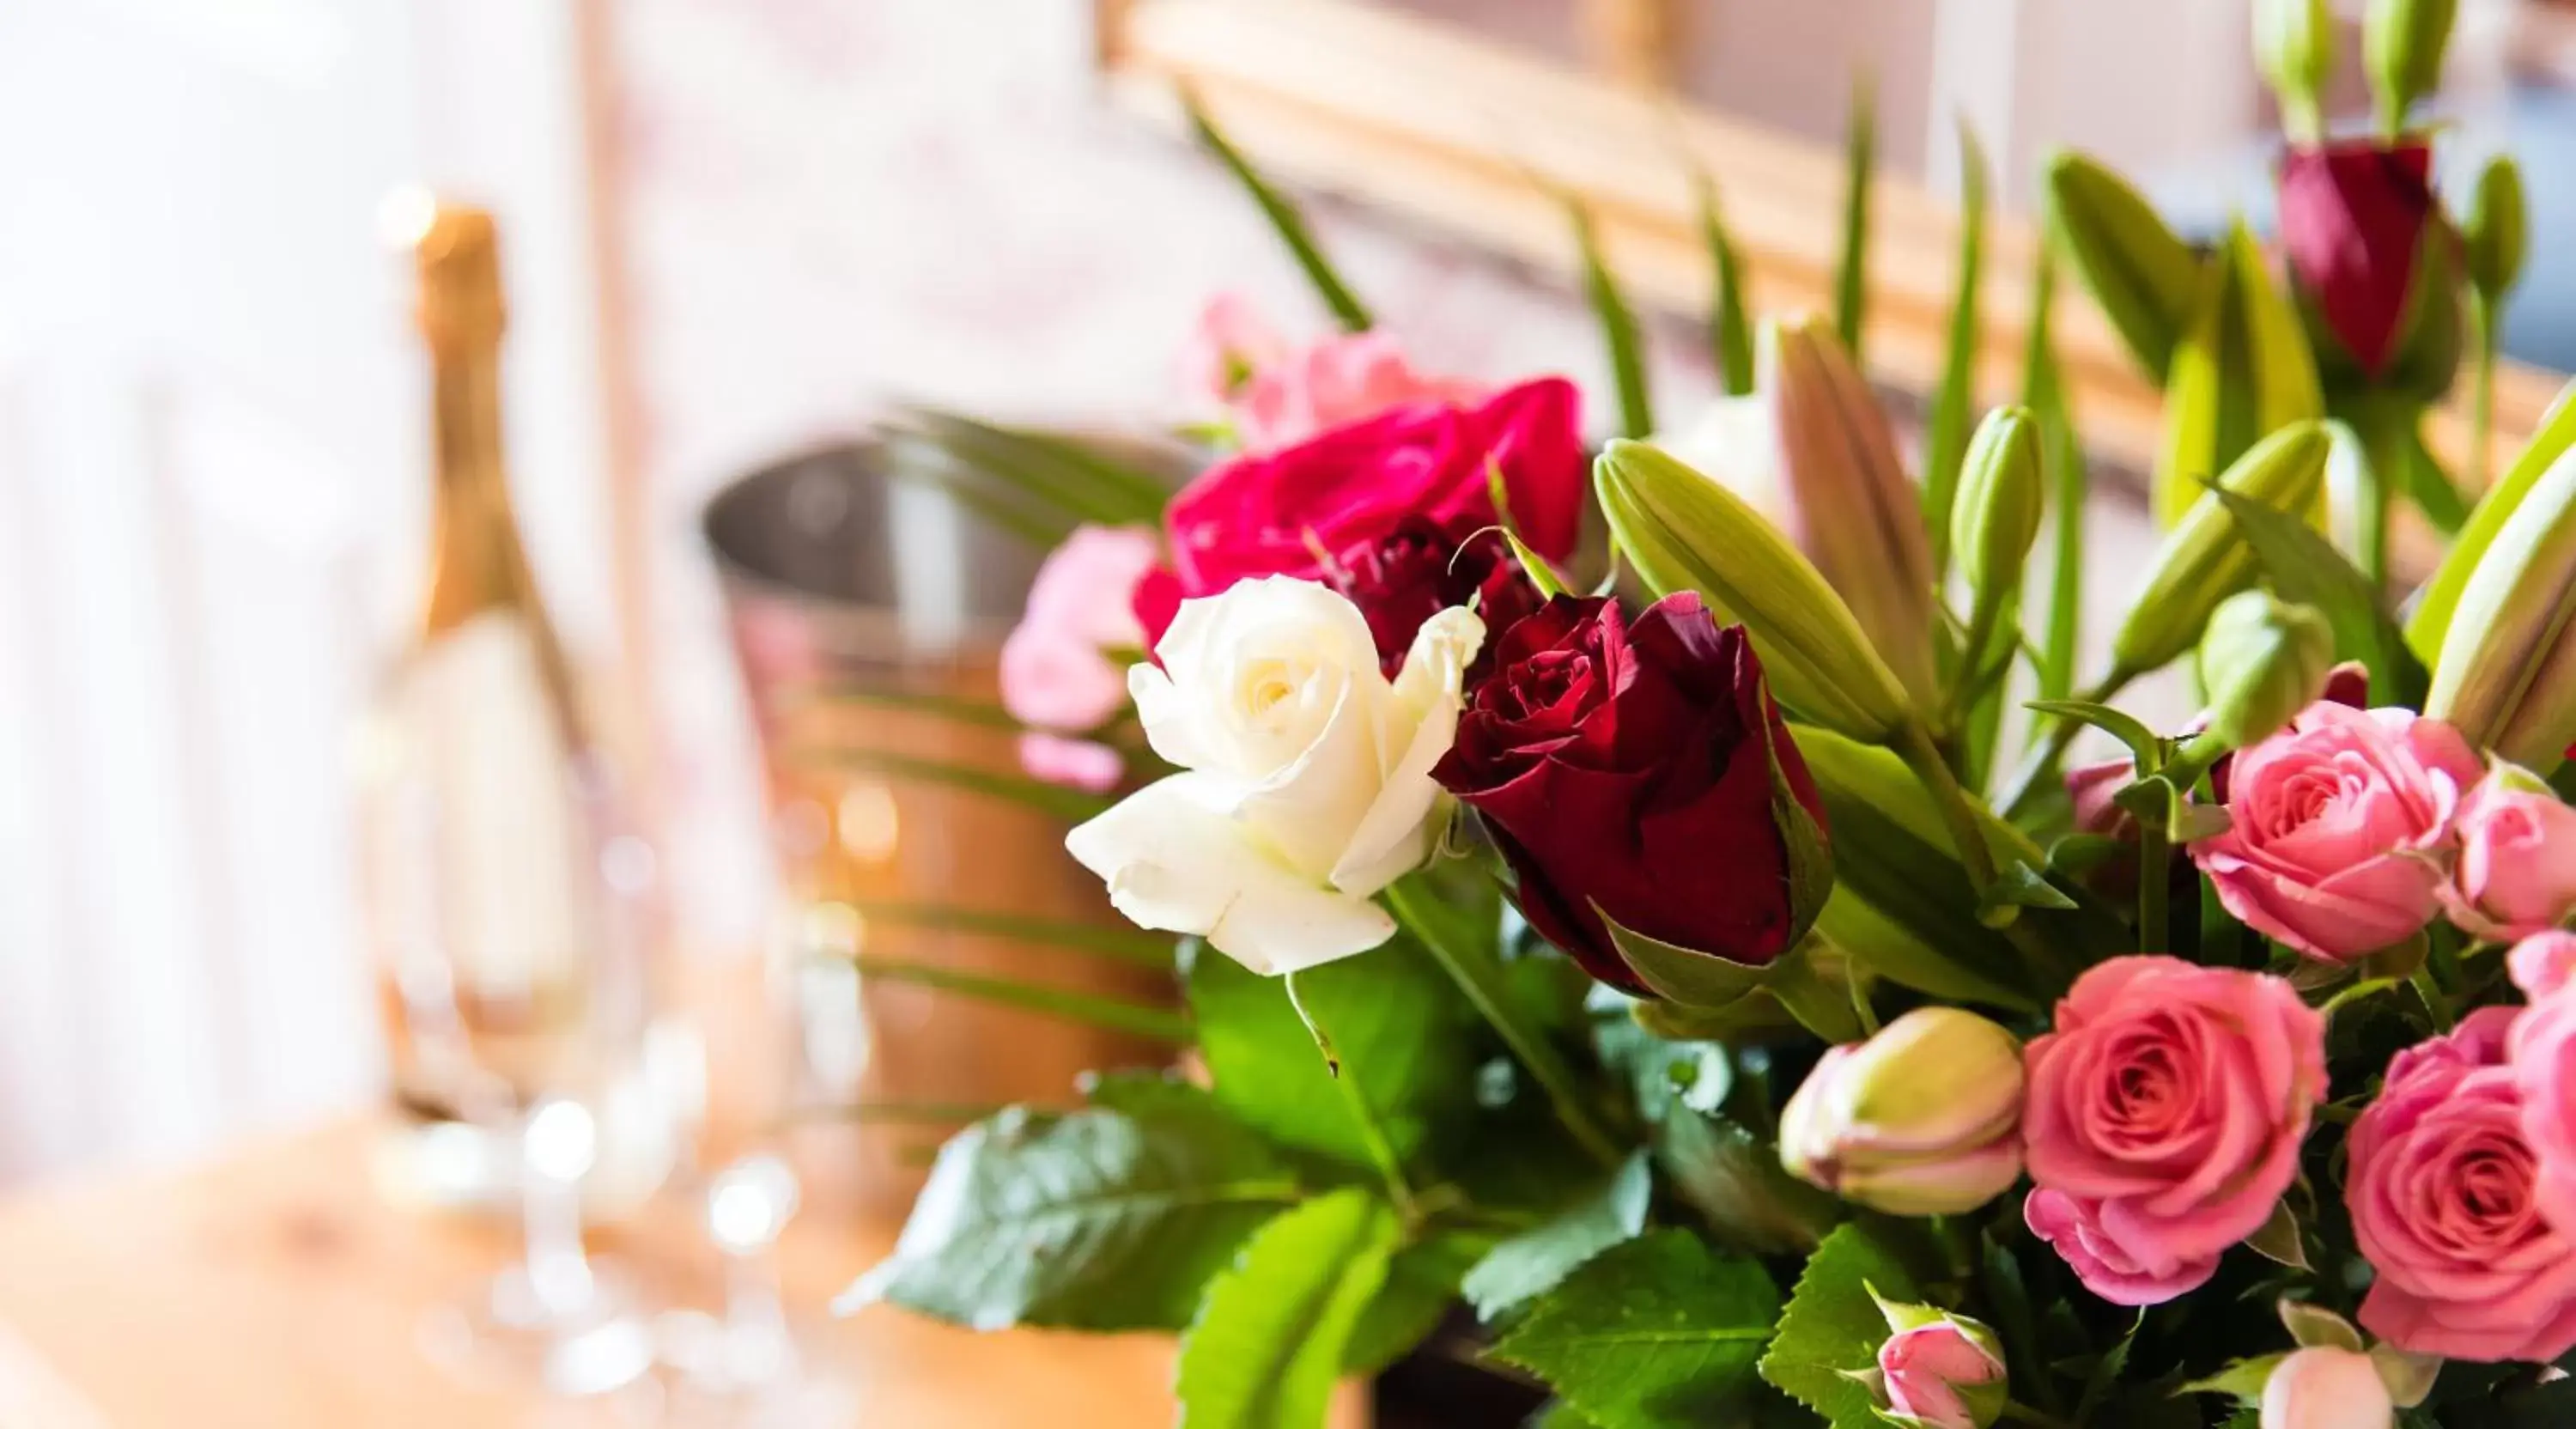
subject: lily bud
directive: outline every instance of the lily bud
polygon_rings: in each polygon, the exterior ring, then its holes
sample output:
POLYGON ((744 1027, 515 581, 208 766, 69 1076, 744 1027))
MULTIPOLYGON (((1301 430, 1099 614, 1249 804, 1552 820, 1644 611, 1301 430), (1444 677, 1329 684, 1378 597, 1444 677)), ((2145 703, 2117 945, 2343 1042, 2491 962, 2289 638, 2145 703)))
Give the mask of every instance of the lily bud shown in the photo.
POLYGON ((1937 581, 1917 490, 1907 475, 1885 413, 1825 319, 1810 318, 1770 329, 1765 363, 1779 458, 1782 528, 1846 603, 1873 647, 1909 693, 1927 704, 1937 692, 1934 645, 1937 581))
MULTIPOLYGON (((2162 541, 2131 611, 2113 639, 2114 664, 2125 673, 2138 674, 2159 668, 2196 644, 2218 602, 2251 582, 2256 560, 2233 516, 2215 493, 2204 492, 2162 541)), ((2257 442, 2219 477, 2220 487, 2285 514, 2305 512, 2320 491, 2332 442, 2323 424, 2307 420, 2286 426, 2257 442)))
POLYGON ((2474 743, 2545 777, 2557 767, 2576 733, 2576 581, 2576 454, 2563 454, 2545 471, 2513 510, 2467 579, 2440 650, 2424 713, 2452 724, 2474 743))
POLYGON ((1986 1429, 1998 1420, 2009 1397, 2008 1370, 1998 1336, 1980 1321, 1927 1306, 1896 1303, 1880 1298, 1871 1290, 1892 1333, 1878 1351, 1873 1387, 1884 1404, 1882 1418, 1910 1429, 1986 1429))
POLYGON ((2393 136, 2402 129, 2408 109, 2438 89, 2446 49, 2456 16, 2457 0, 2371 0, 2363 21, 2364 65, 2376 96, 2383 130, 2393 136))
POLYGON ((1781 1162, 1791 1173, 1857 1204, 1899 1215, 1959 1214, 1974 1210, 2009 1188, 2021 1173, 2018 1136, 2024 1089, 2021 1047, 2010 1034, 1988 1020, 1956 1007, 1931 1006, 1907 1013, 1866 1042, 1839 1046, 1827 1051, 1784 1108, 1780 1129, 1781 1162))
POLYGON ((2312 138, 2319 128, 2319 97, 2331 80, 2337 57, 2337 32, 2327 0, 2257 0, 2253 7, 2254 50, 2257 63, 2278 97, 2285 115, 2289 117, 2296 137, 2312 138))
POLYGON ((2175 347, 2190 320, 2199 289, 2202 260, 2173 230, 2137 190, 2109 168, 2070 150, 2050 159, 2045 176, 2049 222, 2085 283, 2147 376, 2162 384, 2175 347))
POLYGON ((2319 1344, 2282 1356, 2262 1385, 2259 1429, 2392 1429, 2397 1420, 2394 1398, 2369 1354, 2355 1350, 2319 1344))
POLYGON ((1981 599, 2017 588, 2029 553, 2038 535, 2044 506, 2042 456, 2036 419, 2027 408, 2017 406, 1995 409, 1980 424, 1965 455, 1951 518, 1951 545, 1969 589, 1981 599))
POLYGON ((2207 728, 2234 748, 2247 747, 2286 725, 2290 719, 2322 696, 2334 663, 2334 637, 2330 622, 2315 607, 2281 601, 2269 592, 2254 588, 2229 597, 2212 613, 2198 650, 2199 673, 2208 697, 2207 728))
POLYGON ((1623 555, 1658 596, 1695 590, 1723 622, 1746 625, 1776 698, 1809 721, 1866 743, 1885 743, 1910 717, 1907 692, 1873 647, 1852 612, 1817 569, 1743 499, 1652 445, 1613 439, 1595 463, 1595 483, 1602 510, 1623 555))
POLYGON ((2501 154, 2492 157, 2480 174, 2462 230, 2467 277, 2478 294, 2491 304, 2516 282, 2527 258, 2528 242, 2527 200, 2519 169, 2510 156, 2501 154))

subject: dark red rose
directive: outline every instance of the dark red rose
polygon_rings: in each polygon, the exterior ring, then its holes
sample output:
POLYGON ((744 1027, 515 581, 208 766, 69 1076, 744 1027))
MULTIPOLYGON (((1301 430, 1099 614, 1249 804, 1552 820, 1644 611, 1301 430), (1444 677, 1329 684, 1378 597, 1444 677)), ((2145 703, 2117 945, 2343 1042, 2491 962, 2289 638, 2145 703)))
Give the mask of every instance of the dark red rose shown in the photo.
MULTIPOLYGON (((1516 528, 1533 549, 1557 561, 1570 556, 1578 538, 1587 462, 1580 440, 1579 396, 1564 379, 1546 378, 1517 384, 1472 407, 1426 404, 1399 408, 1270 453, 1237 457, 1208 470, 1173 498, 1165 516, 1179 598, 1215 595, 1242 579, 1277 573, 1328 581, 1329 562, 1356 548, 1374 547, 1414 517, 1462 534, 1499 520, 1491 494, 1497 472, 1516 528)), ((1158 638, 1176 604, 1165 586, 1139 596, 1138 612, 1151 637, 1158 638)))
POLYGON ((1489 526, 1459 535, 1426 518, 1408 517, 1384 535, 1340 553, 1326 573, 1327 580, 1356 605, 1367 620, 1385 672, 1391 677, 1401 666, 1421 625, 1443 608, 1476 604, 1488 627, 1488 643, 1505 626, 1538 606, 1539 596, 1498 530, 1489 526))
POLYGON ((2415 139, 2389 146, 2369 140, 2354 140, 2317 147, 2291 149, 2283 159, 2278 177, 2278 223, 2281 243, 2292 272, 2342 346, 2368 375, 2379 376, 2393 358, 2435 200, 2429 181, 2430 153, 2427 144, 2415 139))
POLYGON ((1493 671, 1472 690, 1453 745, 1434 777, 1477 814, 1516 875, 1518 905, 1534 927, 1606 983, 1638 995, 1650 991, 1620 955, 1602 920, 1679 947, 1750 965, 1768 965, 1799 933, 1773 770, 1821 831, 1824 817, 1817 791, 1764 684, 1758 661, 1741 626, 1720 627, 1694 593, 1669 596, 1629 621, 1612 599, 1558 596, 1493 639, 1493 671))

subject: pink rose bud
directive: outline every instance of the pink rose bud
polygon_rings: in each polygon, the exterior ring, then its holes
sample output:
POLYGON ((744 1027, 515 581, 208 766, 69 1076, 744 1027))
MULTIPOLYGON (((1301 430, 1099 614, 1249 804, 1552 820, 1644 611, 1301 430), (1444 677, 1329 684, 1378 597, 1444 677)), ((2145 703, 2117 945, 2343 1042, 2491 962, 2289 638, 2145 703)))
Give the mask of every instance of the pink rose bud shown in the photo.
POLYGON ((1886 1416, 1895 1422, 1924 1429, 1986 1429, 1998 1419, 2008 1397, 2007 1368, 1994 1333, 1978 1321, 1921 1307, 1883 1305, 1892 1326, 1902 1326, 1881 1345, 1877 1358, 1881 1390, 1887 1402, 1886 1416))
POLYGON ((1974 1210, 2009 1188, 2022 1171, 2017 1131, 2022 1116, 2023 1078, 2020 1047, 2010 1034, 1980 1016, 1951 1007, 1926 1007, 1903 1015, 1867 1042, 1829 1049, 1782 1112, 1780 1143, 1782 1163, 1791 1173, 1853 1202, 1898 1215, 1958 1214, 1974 1210))
POLYGON ((2228 912, 2255 929, 2321 960, 2345 962, 2402 941, 2421 929, 2436 911, 2459 794, 2480 777, 2479 760, 2454 728, 2401 709, 2358 711, 2323 699, 2300 713, 2284 730, 2236 754, 2228 778, 2228 829, 2190 844, 2190 853, 2228 912))
POLYGON ((2037 1188, 2025 1202, 2024 1219, 2099 1297, 2125 1306, 2161 1303, 2206 1282, 2224 1251, 2261 1228, 2298 1172, 2300 1147, 2326 1089, 2323 1019, 2285 979, 2154 955, 2113 958, 2086 971, 2056 1007, 2051 1031, 2030 1043, 2026 1056, 2029 1085, 2023 1124, 2024 1155, 2037 1188))
POLYGON ((2394 358, 2425 234, 2436 205, 2430 183, 2430 149, 2419 139, 2389 145, 2366 139, 2290 149, 2281 162, 2278 190, 2279 229, 2291 273, 2344 349, 2367 375, 2381 374, 2394 358))
POLYGON ((2397 1408, 2373 1361, 2367 1354, 2330 1346, 2316 1346, 2289 1353, 2274 1368, 2263 1386, 2259 1429, 2392 1429, 2397 1408))
POLYGON ((2467 792, 2453 824, 2461 845, 2453 879, 2443 887, 2444 903, 2453 921, 2466 931, 2497 942, 2523 939, 2555 927, 2576 913, 2576 810, 2561 802, 2543 781, 2516 766, 2499 764, 2467 792))
MULTIPOLYGON (((2539 1014, 2492 1006, 2469 1014, 2452 1033, 2403 1050, 2390 1063, 2381 1091, 2349 1132, 2345 1197, 2358 1247, 2377 1273, 2357 1315, 2363 1328, 2405 1351, 2475 1361, 2552 1361, 2576 1347, 2576 1244, 2553 1218, 2542 1186, 2550 1151, 2526 1126, 2526 1118, 2546 1123, 2539 1130, 2564 1135, 2568 1029, 2527 1026, 2539 1014)), ((2560 997, 2546 1005, 2551 1013, 2576 1007, 2560 997)))

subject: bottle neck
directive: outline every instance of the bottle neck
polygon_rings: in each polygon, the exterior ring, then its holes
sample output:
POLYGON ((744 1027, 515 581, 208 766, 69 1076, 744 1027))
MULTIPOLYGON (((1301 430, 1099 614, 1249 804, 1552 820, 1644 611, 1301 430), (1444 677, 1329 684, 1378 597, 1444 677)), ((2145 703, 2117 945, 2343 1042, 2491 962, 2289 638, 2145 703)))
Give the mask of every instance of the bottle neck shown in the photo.
POLYGON ((534 605, 503 464, 497 350, 459 345, 432 350, 434 476, 429 599, 424 621, 426 634, 450 629, 487 610, 534 605))

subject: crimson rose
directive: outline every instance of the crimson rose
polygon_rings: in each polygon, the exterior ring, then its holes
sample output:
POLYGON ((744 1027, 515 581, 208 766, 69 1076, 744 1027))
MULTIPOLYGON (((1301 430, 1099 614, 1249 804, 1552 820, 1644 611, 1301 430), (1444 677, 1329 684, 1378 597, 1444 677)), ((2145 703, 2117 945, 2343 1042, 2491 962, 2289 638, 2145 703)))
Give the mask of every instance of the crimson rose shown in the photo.
POLYGON ((1238 456, 1208 470, 1175 496, 1165 515, 1173 566, 1140 586, 1135 605, 1150 639, 1159 637, 1182 599, 1216 594, 1244 579, 1280 573, 1330 583, 1333 565, 1350 552, 1372 548, 1414 517, 1459 534, 1498 521, 1491 490, 1497 473, 1516 530, 1531 547, 1553 560, 1569 558, 1578 539, 1587 461, 1581 442, 1578 391, 1562 378, 1543 378, 1515 385, 1474 406, 1416 404, 1336 428, 1275 452, 1238 456))
POLYGON ((1612 599, 1559 596, 1491 640, 1493 672, 1472 690, 1455 737, 1433 777, 1477 813, 1516 875, 1519 906, 1534 927, 1602 981, 1634 994, 1651 992, 1618 951, 1602 919, 1656 940, 1744 964, 1768 965, 1798 934, 1778 791, 1785 787, 1821 832, 1823 813, 1814 784, 1764 684, 1758 661, 1741 626, 1721 627, 1694 593, 1664 598, 1629 622, 1612 599))
POLYGON ((2384 146, 2372 140, 2354 140, 2317 147, 2292 148, 2282 160, 2278 183, 2278 222, 2282 246, 2299 285, 2313 298, 2325 323, 2366 375, 2378 376, 2393 358, 2427 227, 2436 205, 2429 181, 2430 151, 2420 139, 2384 146))
POLYGON ((1391 679, 1400 668, 1422 624, 1443 608, 1473 604, 1489 632, 1499 632, 1539 607, 1540 596, 1496 527, 1468 532, 1462 540, 1432 521, 1417 517, 1405 519, 1384 536, 1339 554, 1327 575, 1329 582, 1355 604, 1367 621, 1385 672, 1391 679))

